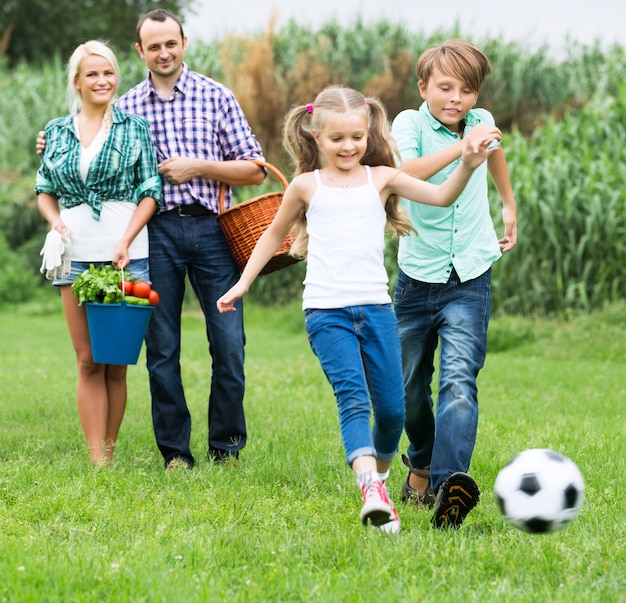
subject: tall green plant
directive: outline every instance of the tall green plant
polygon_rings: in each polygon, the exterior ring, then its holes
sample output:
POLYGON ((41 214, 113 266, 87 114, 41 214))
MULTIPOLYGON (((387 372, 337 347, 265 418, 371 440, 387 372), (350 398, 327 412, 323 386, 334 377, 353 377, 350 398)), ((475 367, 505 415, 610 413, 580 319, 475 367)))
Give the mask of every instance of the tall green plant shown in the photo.
MULTIPOLYGON (((520 237, 517 249, 500 260, 494 270, 494 308, 498 311, 525 314, 591 310, 624 294, 623 267, 618 263, 624 252, 624 154, 626 51, 617 45, 604 51, 599 45, 570 44, 564 58, 557 60, 546 47, 535 50, 499 39, 477 41, 489 56, 493 70, 481 93, 480 104, 489 108, 505 131, 504 143, 519 208, 520 237)), ((294 103, 309 102, 324 85, 339 82, 383 99, 392 119, 400 109, 419 106, 413 65, 424 48, 445 38, 462 35, 458 28, 426 34, 410 35, 401 26, 384 23, 366 25, 359 21, 345 28, 333 22, 314 30, 293 23, 253 38, 230 37, 190 46, 186 59, 190 66, 229 85, 239 98, 268 159, 291 178, 290 166, 280 143, 283 116, 294 103)), ((34 151, 35 136, 48 120, 66 112, 64 62, 55 55, 38 69, 21 64, 11 69, 0 61, 0 219, 13 249, 40 249, 39 219, 32 188, 39 158, 34 151)), ((301 282, 300 268, 264 282, 257 295, 273 304, 283 291, 300 292, 301 282)), ((145 76, 145 66, 132 50, 119 56, 122 70, 121 94, 145 76)), ((392 283, 395 277, 394 242, 387 249, 387 265, 392 283)), ((246 199, 262 191, 236 191, 237 198, 246 199)), ((492 189, 494 216, 499 219, 499 203, 492 189)), ((38 258, 35 252, 28 262, 35 269, 38 258)), ((276 184, 269 179, 265 186, 274 189, 276 184)))
MULTIPOLYGON (((573 310, 589 311, 626 297, 626 280, 624 276, 624 258, 626 254, 626 122, 626 86, 621 84, 616 99, 599 95, 579 111, 566 114, 562 120, 551 119, 527 141, 517 133, 505 138, 505 148, 518 204, 519 238, 517 248, 498 263, 494 272, 494 306, 500 310, 512 313, 539 314, 561 313, 573 310)), ((498 202, 494 194, 494 213, 498 202)))

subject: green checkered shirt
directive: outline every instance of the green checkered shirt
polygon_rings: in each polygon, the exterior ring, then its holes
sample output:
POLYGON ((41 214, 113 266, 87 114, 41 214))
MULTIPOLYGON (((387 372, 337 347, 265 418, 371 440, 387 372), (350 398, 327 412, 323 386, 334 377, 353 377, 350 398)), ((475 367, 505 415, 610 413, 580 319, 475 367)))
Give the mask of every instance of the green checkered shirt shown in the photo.
POLYGON ((103 146, 90 165, 86 181, 81 176, 79 167, 80 157, 80 141, 75 130, 73 114, 49 121, 45 129, 46 146, 36 178, 35 193, 49 193, 57 198, 62 208, 70 208, 85 202, 91 206, 93 218, 99 221, 102 203, 109 201, 131 201, 137 204, 145 197, 153 197, 160 207, 162 199, 161 181, 158 172, 156 151, 147 121, 141 117, 125 113, 113 106, 111 130, 103 146))

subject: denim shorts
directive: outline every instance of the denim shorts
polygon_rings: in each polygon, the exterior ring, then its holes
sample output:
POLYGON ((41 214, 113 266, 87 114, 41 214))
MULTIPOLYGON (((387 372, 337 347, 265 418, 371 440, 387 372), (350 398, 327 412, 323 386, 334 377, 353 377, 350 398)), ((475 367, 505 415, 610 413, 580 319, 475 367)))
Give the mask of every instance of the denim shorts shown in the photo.
MULTIPOLYGON (((71 285, 81 273, 88 269, 92 264, 97 267, 105 265, 111 265, 111 262, 95 262, 73 261, 72 260, 70 274, 61 278, 55 278, 52 283, 54 286, 71 285)), ((149 282, 149 262, 148 258, 142 258, 129 261, 131 262, 126 268, 135 280, 143 280, 149 282)))

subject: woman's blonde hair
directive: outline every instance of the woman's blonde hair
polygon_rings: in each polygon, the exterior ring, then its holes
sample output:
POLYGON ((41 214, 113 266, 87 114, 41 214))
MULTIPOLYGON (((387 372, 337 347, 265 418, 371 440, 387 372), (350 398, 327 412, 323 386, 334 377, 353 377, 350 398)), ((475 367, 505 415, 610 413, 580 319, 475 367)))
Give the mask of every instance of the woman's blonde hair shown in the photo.
MULTIPOLYGON (((322 168, 324 164, 322 155, 313 133, 322 132, 328 118, 339 113, 362 113, 367 120, 368 134, 366 151, 361 161, 362 165, 377 166, 383 165, 396 167, 400 161, 400 156, 391 134, 387 113, 383 105, 378 99, 366 97, 356 90, 341 86, 329 86, 320 92, 312 103, 293 108, 286 117, 283 133, 283 142, 295 165, 296 174, 313 171, 322 168)), ((411 223, 399 206, 400 198, 396 195, 391 195, 387 201, 385 208, 387 216, 387 229, 391 234, 405 235, 414 230, 411 223)), ((305 257, 308 240, 306 232, 306 219, 303 214, 295 224, 293 232, 295 239, 290 254, 299 257, 305 257)))
MULTIPOLYGON (((80 45, 75 49, 70 58, 67 65, 67 98, 70 111, 71 114, 76 114, 80 111, 82 104, 82 99, 80 94, 76 87, 76 79, 79 77, 82 61, 86 58, 93 55, 102 57, 110 63, 116 78, 118 86, 120 81, 120 71, 118 62, 114 53, 106 43, 96 40, 90 40, 80 45)), ((115 94, 105 113, 104 121, 103 125, 107 134, 110 128, 112 107, 115 100, 115 94)))

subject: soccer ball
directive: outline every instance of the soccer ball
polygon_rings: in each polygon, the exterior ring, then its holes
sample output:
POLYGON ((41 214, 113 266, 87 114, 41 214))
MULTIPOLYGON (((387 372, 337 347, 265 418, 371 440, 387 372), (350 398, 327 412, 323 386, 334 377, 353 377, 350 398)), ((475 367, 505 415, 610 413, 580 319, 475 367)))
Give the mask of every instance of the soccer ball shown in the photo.
POLYGON ((499 473, 493 486, 502 513, 506 520, 519 529, 531 533, 548 533, 562 529, 576 517, 582 505, 584 497, 584 480, 576 464, 568 458, 554 451, 547 449, 530 449, 517 454, 499 473))

